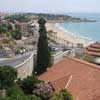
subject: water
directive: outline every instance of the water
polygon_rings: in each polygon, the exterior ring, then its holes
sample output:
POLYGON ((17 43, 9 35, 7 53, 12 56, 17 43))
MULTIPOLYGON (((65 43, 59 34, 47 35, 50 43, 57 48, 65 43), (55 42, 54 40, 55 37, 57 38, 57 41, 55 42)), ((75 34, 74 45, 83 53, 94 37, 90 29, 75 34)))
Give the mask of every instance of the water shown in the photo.
POLYGON ((100 14, 95 14, 97 15, 93 14, 85 14, 87 15, 83 14, 85 16, 82 16, 82 14, 73 14, 73 16, 77 17, 81 16, 79 17, 83 18, 96 19, 98 21, 96 22, 78 22, 80 23, 74 22, 62 23, 61 26, 62 27, 65 29, 66 29, 70 32, 74 34, 73 35, 83 38, 94 41, 100 41, 100 22, 99 17, 100 19, 100 14))
POLYGON ((85 18, 91 19, 95 20, 100 21, 100 13, 69 13, 67 14, 74 17, 85 18))

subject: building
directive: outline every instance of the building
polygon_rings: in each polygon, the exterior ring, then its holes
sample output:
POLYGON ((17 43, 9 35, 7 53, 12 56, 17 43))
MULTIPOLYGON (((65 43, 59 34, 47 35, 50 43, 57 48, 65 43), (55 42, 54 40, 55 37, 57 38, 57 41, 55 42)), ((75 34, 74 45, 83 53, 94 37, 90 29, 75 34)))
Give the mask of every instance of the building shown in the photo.
POLYGON ((99 42, 95 42, 97 43, 94 43, 90 45, 84 49, 84 54, 85 54, 92 59, 89 60, 92 60, 93 63, 100 64, 100 43, 99 42))
POLYGON ((15 23, 16 27, 19 27, 21 31, 21 32, 26 33, 29 31, 28 27, 28 23, 22 22, 24 23, 20 22, 17 22, 16 20, 16 25, 15 23))
POLYGON ((100 74, 100 66, 99 66, 89 63, 88 62, 73 58, 65 57, 64 59, 51 67, 51 69, 50 69, 46 72, 39 76, 39 79, 44 81, 47 82, 51 82, 56 91, 58 91, 62 89, 68 89, 68 90, 72 95, 74 98, 74 100, 100 100, 100 76, 99 78, 100 74))
POLYGON ((100 57, 100 43, 99 42, 95 42, 97 43, 94 43, 85 48, 84 53, 90 55, 100 57))

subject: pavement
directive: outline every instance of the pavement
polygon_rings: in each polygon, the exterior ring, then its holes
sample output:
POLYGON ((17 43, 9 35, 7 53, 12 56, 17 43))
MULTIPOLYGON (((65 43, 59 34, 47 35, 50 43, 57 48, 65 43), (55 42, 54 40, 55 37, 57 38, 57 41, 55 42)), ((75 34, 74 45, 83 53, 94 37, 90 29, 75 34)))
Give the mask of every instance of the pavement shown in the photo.
POLYGON ((24 53, 26 54, 15 56, 17 57, 9 58, 5 58, 0 60, 0 65, 8 65, 14 67, 15 67, 23 62, 30 57, 33 52, 28 52, 30 53, 24 53))

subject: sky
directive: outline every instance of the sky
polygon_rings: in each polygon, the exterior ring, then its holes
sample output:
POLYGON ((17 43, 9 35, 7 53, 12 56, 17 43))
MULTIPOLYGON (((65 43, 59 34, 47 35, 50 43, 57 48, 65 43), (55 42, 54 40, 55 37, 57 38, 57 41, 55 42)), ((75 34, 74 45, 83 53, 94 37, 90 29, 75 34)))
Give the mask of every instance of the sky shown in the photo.
POLYGON ((62 13, 77 12, 87 12, 91 13, 92 12, 100 12, 100 0, 0 0, 0 11, 8 11, 17 12, 15 11, 20 12, 35 12, 40 13, 38 12, 43 13, 43 12, 46 13, 62 13))

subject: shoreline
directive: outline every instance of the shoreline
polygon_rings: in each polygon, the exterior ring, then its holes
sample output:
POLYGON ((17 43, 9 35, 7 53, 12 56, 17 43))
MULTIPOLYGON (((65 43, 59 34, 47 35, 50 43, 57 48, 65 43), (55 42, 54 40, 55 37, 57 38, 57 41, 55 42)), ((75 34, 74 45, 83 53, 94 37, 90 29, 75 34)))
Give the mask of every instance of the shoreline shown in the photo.
MULTIPOLYGON (((80 37, 75 35, 75 34, 68 31, 66 30, 68 29, 64 29, 64 28, 60 26, 60 23, 48 23, 46 24, 47 30, 48 31, 53 30, 51 31, 56 32, 56 37, 60 38, 59 39, 67 41, 74 44, 83 44, 84 47, 89 45, 94 42, 84 38, 83 39, 80 35, 80 37)), ((57 42, 59 42, 58 40, 57 42)))

